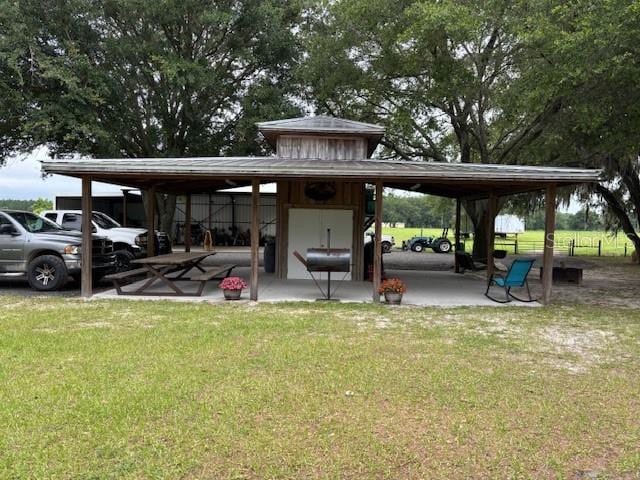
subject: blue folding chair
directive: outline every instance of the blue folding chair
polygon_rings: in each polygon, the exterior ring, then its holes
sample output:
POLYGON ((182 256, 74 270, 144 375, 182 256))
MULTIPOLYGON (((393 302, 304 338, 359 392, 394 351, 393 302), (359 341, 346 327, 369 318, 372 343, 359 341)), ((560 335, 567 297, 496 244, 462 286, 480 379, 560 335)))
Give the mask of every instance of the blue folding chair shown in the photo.
POLYGON ((535 301, 531 295, 527 279, 529 273, 532 268, 535 261, 534 259, 515 259, 511 265, 506 275, 492 274, 488 282, 487 288, 485 292, 485 296, 494 301, 501 303, 506 303, 510 302, 512 298, 519 301, 526 302, 531 302, 535 301), (489 295, 489 291, 492 285, 504 288, 505 294, 505 300, 500 300, 489 295), (528 299, 519 298, 511 293, 511 288, 521 288, 526 287, 528 299))

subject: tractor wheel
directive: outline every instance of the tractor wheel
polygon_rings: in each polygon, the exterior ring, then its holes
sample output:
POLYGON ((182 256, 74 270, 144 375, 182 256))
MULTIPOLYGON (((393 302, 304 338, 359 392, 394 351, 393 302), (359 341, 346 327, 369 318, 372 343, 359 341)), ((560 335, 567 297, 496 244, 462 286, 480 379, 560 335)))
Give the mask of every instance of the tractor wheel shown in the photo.
POLYGON ((451 250, 452 246, 451 242, 447 239, 441 239, 436 242, 436 243, 433 248, 435 252, 440 253, 449 253, 451 250))
POLYGON ((421 243, 417 243, 412 246, 413 251, 414 251, 419 253, 423 251, 424 247, 423 246, 421 243))

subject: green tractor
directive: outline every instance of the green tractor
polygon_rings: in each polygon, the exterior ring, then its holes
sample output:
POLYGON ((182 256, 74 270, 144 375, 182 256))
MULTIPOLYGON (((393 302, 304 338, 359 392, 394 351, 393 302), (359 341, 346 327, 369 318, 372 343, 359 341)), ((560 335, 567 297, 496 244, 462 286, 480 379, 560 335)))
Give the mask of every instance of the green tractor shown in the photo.
POLYGON ((437 253, 448 253, 452 251, 452 242, 447 238, 449 229, 446 226, 443 230, 441 237, 421 236, 416 236, 404 243, 403 248, 405 250, 410 250, 416 252, 423 252, 425 249, 430 248, 437 253))

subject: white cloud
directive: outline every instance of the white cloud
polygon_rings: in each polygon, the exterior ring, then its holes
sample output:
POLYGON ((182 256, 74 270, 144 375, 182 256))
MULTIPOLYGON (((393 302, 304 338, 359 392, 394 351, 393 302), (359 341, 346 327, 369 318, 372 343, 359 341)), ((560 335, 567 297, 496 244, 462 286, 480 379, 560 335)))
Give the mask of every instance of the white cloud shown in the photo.
MULTIPOLYGON (((8 158, 4 167, 0 167, 0 199, 25 199, 47 198, 52 200, 56 195, 65 194, 74 194, 79 195, 81 191, 81 183, 79 179, 58 175, 42 176, 40 160, 47 158, 46 149, 39 149, 28 155, 8 158)), ((102 183, 93 182, 92 187, 94 193, 120 192, 120 187, 102 183)))

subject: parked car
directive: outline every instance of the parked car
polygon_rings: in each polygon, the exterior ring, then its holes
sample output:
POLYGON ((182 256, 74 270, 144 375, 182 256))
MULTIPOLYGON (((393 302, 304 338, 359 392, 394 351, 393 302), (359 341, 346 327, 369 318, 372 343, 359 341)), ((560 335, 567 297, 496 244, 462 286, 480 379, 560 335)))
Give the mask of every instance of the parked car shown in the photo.
MULTIPOLYGON (((0 276, 7 277, 25 276, 32 288, 42 291, 50 291, 58 289, 64 285, 69 276, 80 279, 82 259, 82 233, 65 230, 54 222, 30 212, 11 210, 0 210, 0 276)), ((116 268, 116 258, 113 251, 113 242, 107 238, 94 235, 92 242, 93 274, 96 281, 105 275, 114 272, 116 268)))
MULTIPOLYGON (((101 212, 94 211, 91 216, 95 234, 108 238, 113 242, 117 265, 117 271, 124 271, 132 268, 132 260, 146 256, 147 234, 147 229, 123 227, 109 216, 101 212)), ((51 210, 43 212, 43 216, 66 229, 80 231, 82 223, 82 212, 78 210, 51 210)), ((156 254, 162 254, 171 253, 172 249, 171 243, 166 233, 156 231, 156 254)))
POLYGON ((447 233, 448 229, 444 229, 442 234, 440 237, 424 236, 414 236, 406 242, 403 242, 403 250, 410 250, 416 252, 421 252, 430 247, 435 253, 449 253, 452 249, 452 243, 447 237, 447 233))
MULTIPOLYGON (((395 244, 395 240, 393 236, 389 235, 384 235, 384 233, 381 237, 382 253, 389 253, 395 244)), ((365 233, 365 244, 371 241, 374 235, 374 232, 370 231, 365 233)))

